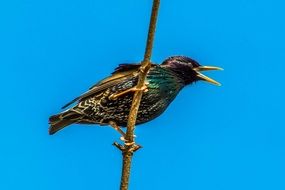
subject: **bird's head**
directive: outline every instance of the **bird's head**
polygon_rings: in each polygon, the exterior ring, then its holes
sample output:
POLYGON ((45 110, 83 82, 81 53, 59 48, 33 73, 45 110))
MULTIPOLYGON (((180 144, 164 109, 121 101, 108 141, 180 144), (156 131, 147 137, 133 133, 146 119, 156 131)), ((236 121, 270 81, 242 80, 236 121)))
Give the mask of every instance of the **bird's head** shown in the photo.
POLYGON ((208 77, 201 73, 201 71, 218 70, 223 70, 223 69, 219 67, 209 66, 202 66, 196 61, 188 57, 182 56, 172 56, 174 57, 170 57, 164 61, 161 65, 170 69, 176 73, 185 83, 186 85, 199 80, 205 81, 219 86, 221 85, 220 83, 208 77))

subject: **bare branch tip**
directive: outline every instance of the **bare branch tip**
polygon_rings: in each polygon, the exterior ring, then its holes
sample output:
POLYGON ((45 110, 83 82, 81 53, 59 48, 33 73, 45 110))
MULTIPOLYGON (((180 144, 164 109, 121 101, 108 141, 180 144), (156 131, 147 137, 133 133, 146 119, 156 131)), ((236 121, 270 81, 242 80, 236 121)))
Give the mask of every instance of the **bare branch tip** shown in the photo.
POLYGON ((125 149, 126 148, 122 145, 116 142, 115 141, 112 145, 116 147, 121 151, 123 152, 125 149))

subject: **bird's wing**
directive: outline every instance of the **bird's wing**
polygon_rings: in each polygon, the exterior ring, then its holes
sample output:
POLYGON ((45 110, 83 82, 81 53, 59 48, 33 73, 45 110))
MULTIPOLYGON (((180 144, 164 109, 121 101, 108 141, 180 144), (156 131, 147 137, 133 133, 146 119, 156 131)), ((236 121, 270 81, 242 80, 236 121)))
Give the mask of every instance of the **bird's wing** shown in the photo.
POLYGON ((90 96, 95 94, 106 89, 116 85, 122 81, 130 78, 137 77, 139 73, 137 69, 141 66, 137 64, 120 64, 115 70, 112 74, 112 75, 100 81, 96 84, 92 86, 89 90, 73 100, 61 108, 63 109, 67 107, 77 101, 79 101, 90 96))

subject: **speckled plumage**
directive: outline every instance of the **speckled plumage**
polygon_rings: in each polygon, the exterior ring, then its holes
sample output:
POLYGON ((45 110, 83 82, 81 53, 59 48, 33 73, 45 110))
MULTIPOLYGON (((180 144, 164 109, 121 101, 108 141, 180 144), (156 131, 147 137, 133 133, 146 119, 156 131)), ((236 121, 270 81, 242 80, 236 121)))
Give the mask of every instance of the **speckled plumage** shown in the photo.
MULTIPOLYGON (((50 117, 49 121, 51 125, 49 133, 53 134, 64 127, 72 123, 91 124, 96 124, 105 125, 112 121, 123 127, 126 126, 129 112, 131 106, 133 95, 133 91, 121 96, 114 100, 109 98, 112 94, 124 91, 133 87, 137 84, 138 76, 138 69, 140 65, 134 64, 121 64, 115 70, 111 76, 101 81, 92 87, 88 91, 65 106, 64 108, 77 101, 77 104, 61 113, 50 117)), ((155 118, 165 111, 168 106, 174 99, 182 88, 186 85, 196 81, 195 74, 192 69, 199 66, 197 62, 189 58, 181 56, 177 56, 169 58, 159 65, 153 63, 146 79, 147 90, 143 94, 137 117, 137 124, 145 123, 155 118)))

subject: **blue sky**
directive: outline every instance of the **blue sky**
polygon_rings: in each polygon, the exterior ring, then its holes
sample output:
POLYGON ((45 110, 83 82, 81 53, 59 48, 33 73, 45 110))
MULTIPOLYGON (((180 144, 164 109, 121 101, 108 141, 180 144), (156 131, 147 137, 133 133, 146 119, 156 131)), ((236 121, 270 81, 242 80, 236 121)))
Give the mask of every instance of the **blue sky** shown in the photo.
MULTIPOLYGON (((187 55, 197 60, 203 65, 212 65, 224 67, 224 72, 212 72, 207 74, 223 84, 221 88, 200 82, 184 89, 161 117, 136 129, 137 142, 144 147, 134 155, 130 189, 163 189, 220 190, 285 189, 285 148, 284 97, 285 23, 284 1, 278 0, 248 0, 232 1, 220 0, 214 1, 162 0, 152 60, 158 64, 170 55, 187 55)), ((89 0, 76 1, 56 0, 45 1, 27 0, 0 1, 0 64, 1 97, 0 169, 0 189, 11 190, 22 189, 39 190, 118 189, 121 165, 121 153, 110 144, 119 139, 119 134, 107 127, 74 125, 50 137, 47 132, 49 116, 60 111, 60 107, 83 92, 99 80, 109 75, 118 64, 124 62, 139 62, 143 56, 147 30, 152 1, 114 0, 107 1, 89 0)))

